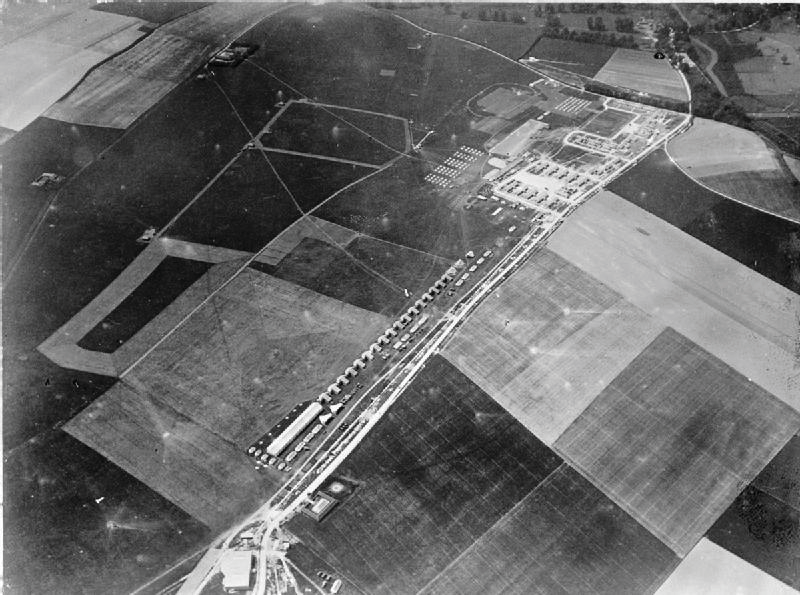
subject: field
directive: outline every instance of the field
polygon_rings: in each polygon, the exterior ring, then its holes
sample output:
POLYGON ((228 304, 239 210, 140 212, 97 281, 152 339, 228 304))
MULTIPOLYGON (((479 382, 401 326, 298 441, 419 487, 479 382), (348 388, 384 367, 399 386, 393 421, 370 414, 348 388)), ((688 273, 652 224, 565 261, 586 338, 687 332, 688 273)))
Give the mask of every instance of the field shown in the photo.
POLYGON ((582 126, 582 130, 602 136, 610 138, 612 137, 634 119, 633 114, 612 109, 606 109, 601 112, 595 117, 582 126))
MULTIPOLYGON (((316 396, 386 325, 385 319, 247 268, 130 371, 124 380, 68 423, 65 429, 204 522, 219 528, 252 505, 251 495, 237 487, 242 474, 251 472, 240 450, 274 424, 298 402, 316 396), (210 452, 219 446, 210 478, 206 472, 195 477, 191 470, 203 462, 190 447, 194 441, 201 441, 210 452), (163 432, 169 432, 179 443, 170 453, 170 468, 158 472, 163 432), (133 440, 143 432, 150 432, 150 439, 133 450, 120 436, 133 440), (215 490, 235 490, 240 496, 225 492, 206 499, 204 482, 211 482, 215 490), (230 502, 230 508, 215 512, 214 502, 230 502), (174 475, 185 465, 188 471, 174 475)), ((163 336, 172 326, 163 326, 157 336, 163 336)), ((163 321, 179 318, 165 312, 163 321)), ((276 485, 274 477, 265 489, 276 485)))
POLYGON ((405 125, 401 119, 357 111, 292 101, 270 127, 268 133, 258 137, 264 146, 376 165, 381 165, 405 149, 405 125), (366 135, 379 139, 374 140, 366 135))
POLYGON ((681 557, 685 556, 736 496, 745 482, 756 475, 800 427, 800 415, 672 329, 666 329, 596 398, 555 443, 555 449, 681 557))
MULTIPOLYGON (((442 5, 430 5, 417 4, 403 6, 402 9, 392 11, 398 16, 407 19, 425 28, 442 34, 455 36, 485 46, 514 59, 522 57, 540 36, 540 25, 528 18, 529 23, 523 24, 491 20, 483 21, 478 18, 479 7, 472 5, 463 7, 469 9, 469 18, 464 19, 460 15, 460 6, 453 9, 452 14, 447 14, 442 5)), ((527 8, 518 5, 519 13, 527 15, 527 8)), ((489 18, 493 18, 492 10, 488 10, 489 18)))
POLYGON ((0 126, 20 131, 46 110, 54 102, 76 85, 91 68, 140 39, 145 34, 138 28, 145 22, 140 19, 95 11, 86 7, 66 12, 48 20, 38 27, 0 46, 0 78, 3 82, 3 88, 0 92, 0 126))
POLYGON ((443 352, 447 358, 546 444, 552 444, 592 401, 649 343, 664 327, 606 287, 559 256, 545 250, 535 256, 486 299, 470 317, 443 352))
POLYGON ((796 554, 800 543, 800 436, 795 435, 738 497, 717 521, 708 533, 708 538, 738 556, 796 589, 800 589, 800 570, 797 565, 796 554))
POLYGON ((403 288, 413 294, 432 285, 450 265, 450 262, 430 255, 361 235, 349 242, 335 246, 321 238, 306 238, 282 261, 273 274, 278 277, 358 307, 388 316, 394 316, 409 306, 409 299, 404 295, 403 288))
MULTIPOLYGON (((155 104, 194 70, 200 66, 216 51, 251 27, 254 23, 280 8, 246 4, 228 6, 210 5, 179 17, 161 26, 136 46, 95 69, 68 96, 54 104, 45 114, 49 117, 75 123, 125 128, 155 104)), ((101 11, 94 14, 105 15, 101 11)))
POLYGON ((507 119, 512 119, 518 116, 535 105, 538 101, 537 93, 526 87, 518 87, 496 86, 489 91, 481 94, 475 102, 480 109, 487 113, 507 119))
POLYGON ((540 595, 583 593, 617 595, 625 593, 651 593, 679 561, 674 554, 568 465, 563 464, 473 544, 420 592, 427 595, 461 593, 540 595))
POLYGON ((615 48, 606 45, 594 44, 550 38, 545 37, 539 40, 532 48, 531 56, 545 63, 545 65, 556 67, 560 69, 590 77, 594 77, 604 66, 615 52, 615 48))
POLYGON ((627 300, 679 332, 794 408, 800 410, 800 395, 788 382, 792 372, 797 310, 800 306, 799 296, 768 280, 609 192, 604 192, 583 205, 552 237, 549 244, 550 249, 618 292, 627 300))
POLYGON ((782 167, 779 156, 755 133, 726 124, 703 119, 695 119, 691 129, 670 142, 668 146, 669 153, 688 175, 722 194, 756 207, 800 222, 800 191, 790 173, 782 167))
POLYGON ((596 80, 610 85, 623 87, 651 94, 678 100, 688 100, 685 88, 677 71, 673 70, 667 60, 655 60, 650 52, 618 48, 607 62, 594 76, 596 80))
POLYGON ((794 595, 797 591, 782 583, 708 540, 703 538, 655 593, 658 595, 684 595, 688 593, 702 593, 706 595, 726 595, 732 593, 744 593, 782 595, 794 595))
POLYGON ((112 352, 136 333, 146 322, 154 317, 208 270, 210 264, 205 262, 167 257, 156 268, 131 294, 78 342, 79 346, 86 349, 108 353, 112 352))
POLYGON ((505 233, 503 227, 475 211, 454 210, 423 180, 426 170, 419 161, 403 159, 381 172, 340 194, 320 208, 315 214, 330 221, 384 241, 391 242, 454 261, 470 249, 478 250, 493 247, 505 233))
POLYGON ((342 474, 359 484, 353 496, 320 523, 298 514, 286 527, 309 548, 363 591, 372 594, 417 592, 561 464, 561 460, 441 357, 434 357, 403 396, 340 468, 342 474))
POLYGON ((800 293, 800 264, 792 247, 792 238, 800 229, 798 225, 724 198, 699 184, 684 174, 669 158, 663 150, 658 149, 609 185, 610 190, 756 272, 796 293, 800 293))
POLYGON ((268 154, 269 161, 290 189, 291 197, 276 177, 263 155, 256 150, 248 150, 239 156, 229 169, 165 231, 168 236, 197 243, 256 253, 302 216, 298 206, 304 211, 311 210, 336 191, 372 171, 366 168, 295 155, 268 154))

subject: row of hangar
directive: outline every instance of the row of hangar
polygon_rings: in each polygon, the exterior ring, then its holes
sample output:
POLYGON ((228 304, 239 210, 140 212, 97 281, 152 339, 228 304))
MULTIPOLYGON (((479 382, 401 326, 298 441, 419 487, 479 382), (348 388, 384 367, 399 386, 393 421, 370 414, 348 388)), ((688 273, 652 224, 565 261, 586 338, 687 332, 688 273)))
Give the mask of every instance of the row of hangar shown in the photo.
MULTIPOLYGON (((455 267, 451 267, 402 315, 365 351, 323 392, 313 401, 306 401, 299 404, 258 441, 248 448, 247 454, 259 460, 264 457, 272 459, 281 455, 315 420, 320 421, 314 429, 325 425, 343 409, 345 401, 329 405, 333 397, 340 394, 345 386, 349 384, 383 348, 398 336, 399 331, 404 330, 439 293, 455 278, 457 271, 455 267)), ((424 315, 407 331, 414 334, 428 319, 428 315, 424 315)), ((314 436, 319 432, 313 432, 314 436)))

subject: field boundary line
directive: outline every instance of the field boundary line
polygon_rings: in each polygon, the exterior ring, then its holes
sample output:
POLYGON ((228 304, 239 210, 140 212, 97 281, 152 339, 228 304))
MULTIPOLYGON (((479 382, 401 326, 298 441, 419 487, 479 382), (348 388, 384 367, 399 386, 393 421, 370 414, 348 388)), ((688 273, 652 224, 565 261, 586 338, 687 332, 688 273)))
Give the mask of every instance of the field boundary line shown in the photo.
POLYGON ((375 169, 379 169, 381 165, 363 162, 330 156, 302 152, 286 149, 267 146, 262 143, 258 150, 277 153, 324 160, 357 166, 375 169))
POLYGON ((774 212, 762 207, 745 202, 743 200, 735 198, 709 186, 687 172, 676 160, 669 152, 668 147, 668 141, 664 141, 664 152, 672 163, 685 175, 690 179, 705 189, 716 194, 722 198, 729 200, 763 213, 795 224, 800 224, 800 219, 796 219, 774 212))
POLYGON ((437 575, 432 578, 416 592, 419 595, 424 592, 427 588, 454 566, 457 562, 475 548, 480 540, 501 523, 505 520, 508 515, 512 514, 533 494, 550 480, 552 476, 568 464, 562 457, 558 457, 563 460, 558 466, 551 471, 532 489, 510 508, 478 537, 472 544, 467 547, 455 558, 450 561, 437 575))

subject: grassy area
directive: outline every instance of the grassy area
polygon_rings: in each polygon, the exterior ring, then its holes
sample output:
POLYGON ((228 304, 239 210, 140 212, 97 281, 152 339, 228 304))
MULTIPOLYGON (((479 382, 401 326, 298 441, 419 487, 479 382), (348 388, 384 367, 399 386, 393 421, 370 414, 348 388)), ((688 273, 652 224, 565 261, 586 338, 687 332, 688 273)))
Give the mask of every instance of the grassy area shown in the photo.
POLYGON ((367 237, 359 237, 351 242, 343 249, 313 238, 305 238, 280 264, 273 272, 276 276, 355 306, 389 316, 394 316, 409 306, 409 300, 400 288, 404 288, 413 294, 430 286, 450 265, 448 261, 406 248, 367 237))
POLYGON ((404 125, 401 120, 355 111, 323 107, 314 104, 292 103, 271 127, 269 133, 259 138, 265 146, 377 164, 384 163, 405 149, 404 125), (380 143, 366 136, 367 134, 378 139, 380 143))
POLYGON ((171 560, 191 552, 198 544, 211 537, 205 527, 143 484, 134 481, 119 467, 109 464, 104 457, 59 429, 41 434, 36 441, 13 453, 6 450, 4 466, 8 480, 4 483, 4 589, 9 593, 118 594, 129 593, 132 585, 139 583, 167 568, 171 560))
POLYGON ((186 14, 207 6, 209 3, 193 2, 167 1, 169 2, 148 2, 144 3, 112 2, 94 5, 91 9, 139 18, 149 22, 159 24, 167 22, 186 14))
POLYGON ((242 154, 225 174, 168 229, 167 235, 195 242, 253 252, 259 250, 301 216, 301 210, 306 211, 316 206, 337 190, 372 171, 366 168, 300 156, 267 153, 266 157, 256 150, 249 150, 242 154), (275 176, 266 159, 272 164, 291 191, 291 197, 275 176))
POLYGON ((611 109, 608 109, 603 111, 594 118, 582 126, 583 130, 606 137, 612 137, 635 117, 632 114, 611 109))
POLYGON ((530 56, 542 61, 546 64, 571 72, 592 77, 600 70, 613 55, 616 48, 610 46, 549 38, 542 38, 533 46, 530 56))
POLYGON ((407 391, 342 466, 341 473, 360 484, 353 495, 319 524, 302 514, 289 521, 288 528, 326 562, 344 574, 363 591, 371 594, 417 591, 478 538, 560 464, 560 459, 531 435, 490 398, 443 359, 435 356, 407 391))
POLYGON ((384 171, 339 195, 322 207, 318 214, 324 218, 374 237, 448 259, 457 259, 470 249, 478 250, 505 244, 507 240, 504 225, 487 217, 485 213, 474 210, 455 209, 423 179, 427 168, 417 160, 403 159, 384 171))
POLYGON ((741 479, 753 478, 800 427, 800 415, 760 387, 672 329, 667 329, 658 336, 586 409, 556 443, 555 449, 680 556, 685 556, 739 493, 741 479))
POLYGON ((147 279, 122 301, 117 307, 78 342, 78 346, 91 350, 111 353, 132 336, 167 306, 211 267, 209 263, 170 257, 166 257, 147 278, 147 279))

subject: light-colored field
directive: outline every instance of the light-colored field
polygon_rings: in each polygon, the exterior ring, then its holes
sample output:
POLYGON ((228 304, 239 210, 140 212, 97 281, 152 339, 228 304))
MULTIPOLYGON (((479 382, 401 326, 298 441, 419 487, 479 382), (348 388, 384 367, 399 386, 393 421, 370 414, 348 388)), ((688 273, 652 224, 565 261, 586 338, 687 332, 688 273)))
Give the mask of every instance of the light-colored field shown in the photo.
POLYGON ((794 408, 800 411, 800 380, 794 355, 797 341, 800 297, 610 192, 603 192, 579 208, 550 239, 549 248, 591 275, 664 324, 672 327, 794 408))
POLYGON ((700 118, 695 118, 689 130, 671 140, 668 146, 670 155, 686 172, 695 177, 702 178, 708 176, 751 171, 773 171, 780 168, 777 158, 763 140, 755 133, 731 125, 700 118))
POLYGON ((696 118, 688 131, 672 140, 668 146, 669 154, 687 175, 723 195, 752 206, 800 222, 800 188, 794 185, 795 179, 781 166, 780 158, 756 133, 726 124, 704 119, 696 118))
POLYGON ((49 106, 72 88, 90 68, 132 44, 145 34, 138 28, 144 23, 139 19, 82 8, 61 14, 56 18, 47 20, 44 25, 17 37, 0 48, 0 126, 19 131, 46 110, 49 106))
POLYGON ((763 571, 703 537, 698 543, 657 591, 654 595, 729 595, 733 594, 750 595, 766 594, 775 595, 797 595, 797 591, 763 571))
POLYGON ((265 16, 284 8, 280 5, 269 5, 228 3, 207 6, 178 18, 162 26, 131 49, 97 68, 67 97, 53 105, 46 113, 48 117, 74 123, 121 128, 125 128, 163 97, 182 80, 211 57, 213 53, 254 25, 265 16))
POLYGON ((156 394, 118 383, 63 427, 67 432, 96 451, 211 528, 221 530, 266 499, 278 484, 278 477, 257 473, 240 450, 214 432, 175 410, 156 394))
POLYGON ((650 52, 618 48, 607 62, 594 77, 598 81, 609 84, 628 88, 648 93, 678 100, 688 100, 685 88, 678 72, 672 68, 667 60, 656 60, 650 52))
POLYGON ((800 181, 800 159, 795 158, 788 155, 784 155, 783 157, 786 165, 792 173, 797 180, 800 181))
POLYGON ((789 407, 672 329, 666 329, 609 385, 556 441, 554 448, 604 492, 680 556, 685 556, 741 491, 800 428, 800 415, 789 407))
POLYGON ((386 318, 247 268, 200 309, 124 377, 126 382, 158 395, 178 411, 232 443, 245 446, 265 432, 298 402, 315 397, 338 376, 353 359, 364 350, 387 324, 386 318))
POLYGON ((780 95, 800 93, 800 36, 796 33, 754 31, 739 32, 737 36, 743 41, 756 44, 763 56, 750 58, 736 62, 734 66, 743 87, 748 94, 757 95, 780 95), (783 62, 782 56, 786 56, 787 62, 783 62))
POLYGON ((345 246, 361 234, 353 230, 314 216, 308 216, 295 222, 275 238, 268 245, 259 255, 257 261, 276 266, 290 253, 297 247, 304 238, 313 238, 329 244, 333 243, 340 246, 345 246))
POLYGON ((662 325, 573 265, 549 251, 543 251, 519 270, 477 309, 470 317, 444 351, 445 356, 545 443, 552 444, 591 402, 663 329, 662 325))
MULTIPOLYGON (((246 509, 274 483, 255 484, 241 449, 268 430, 298 402, 316 397, 386 326, 387 319, 248 268, 244 270, 124 376, 123 380, 69 423, 68 431, 207 524, 217 526, 232 521, 232 517, 246 509)), ((185 313, 187 303, 203 296, 202 279, 141 331, 150 342, 165 335, 185 313)))
POLYGON ((508 119, 512 119, 534 105, 538 102, 538 98, 536 94, 526 89, 518 88, 498 87, 479 99, 477 103, 480 108, 494 115, 508 119))

